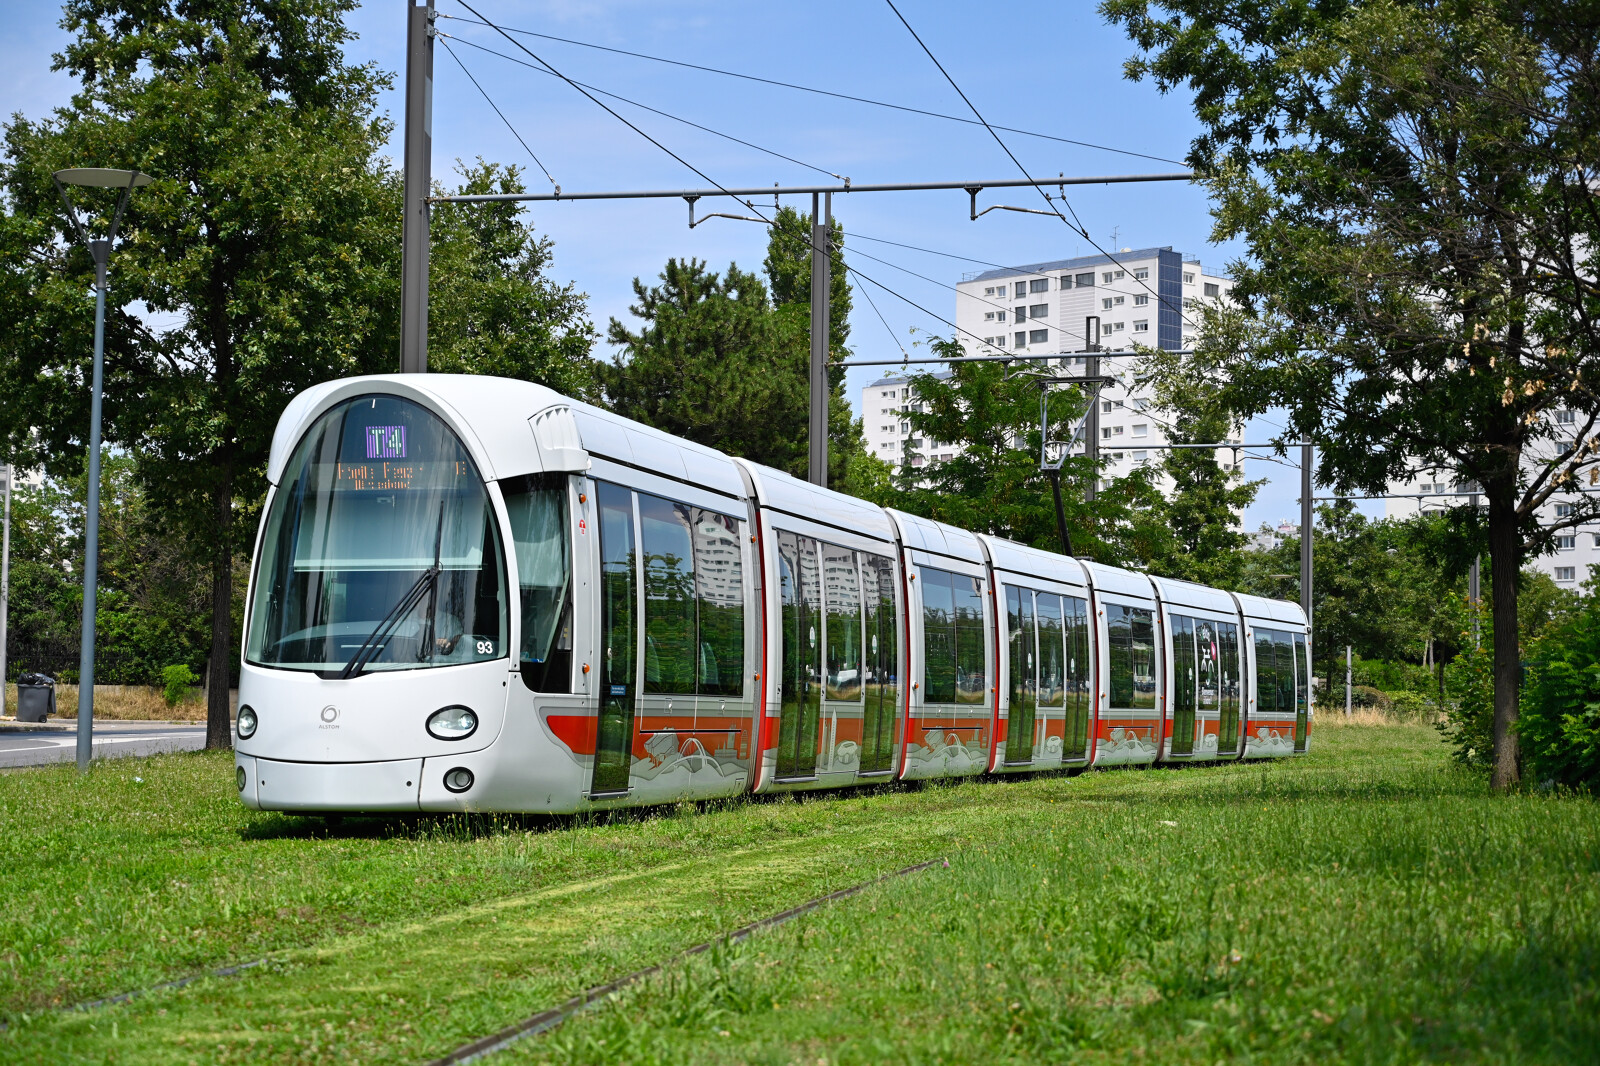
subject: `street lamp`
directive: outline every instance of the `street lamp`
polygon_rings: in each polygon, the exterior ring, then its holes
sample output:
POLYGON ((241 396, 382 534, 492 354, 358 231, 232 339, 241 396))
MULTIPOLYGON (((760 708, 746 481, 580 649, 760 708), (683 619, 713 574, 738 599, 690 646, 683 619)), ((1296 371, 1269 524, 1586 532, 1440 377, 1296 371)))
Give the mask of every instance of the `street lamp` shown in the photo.
POLYGON ((95 168, 78 168, 55 171, 52 177, 67 209, 68 217, 93 258, 96 271, 96 308, 86 522, 82 635, 80 658, 76 758, 79 771, 87 771, 92 753, 92 729, 98 542, 104 326, 108 263, 116 233, 133 188, 149 184, 151 177, 138 171, 95 168), (122 189, 106 238, 90 238, 67 193, 66 185, 122 189))

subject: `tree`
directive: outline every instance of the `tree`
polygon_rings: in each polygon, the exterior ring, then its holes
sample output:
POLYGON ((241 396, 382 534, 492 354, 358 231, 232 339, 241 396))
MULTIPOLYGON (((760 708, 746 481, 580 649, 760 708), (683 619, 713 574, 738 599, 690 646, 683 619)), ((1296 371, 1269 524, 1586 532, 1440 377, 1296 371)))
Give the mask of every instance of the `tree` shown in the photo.
MULTIPOLYGON (((553 241, 539 237, 521 216, 519 206, 511 203, 443 204, 434 207, 430 229, 429 370, 436 372, 491 374, 534 381, 577 399, 597 399, 596 365, 589 356, 597 334, 587 316, 586 297, 571 284, 560 285, 545 275, 553 254, 553 241)), ((479 160, 474 166, 456 166, 463 179, 456 194, 517 193, 525 191, 520 169, 479 160)))
MULTIPOLYGON (((953 363, 947 372, 914 374, 910 382, 918 401, 901 417, 912 425, 898 483, 877 501, 922 516, 1055 551, 1062 551, 1050 479, 1040 466, 1040 386, 1033 375, 1013 375, 1000 363, 953 363), (932 441, 953 446, 948 460, 933 460, 930 456, 943 454, 932 441)), ((1082 487, 1099 474, 1085 456, 1067 457, 1062 470, 1063 507, 1074 554, 1108 563, 1134 563, 1147 557, 1162 531, 1150 516, 1155 497, 1146 469, 1115 481, 1088 504, 1082 487)), ((1084 412, 1084 400, 1076 389, 1049 392, 1048 411, 1051 440, 1065 440, 1084 412)), ((927 345, 941 359, 965 355, 959 341, 933 337, 927 345)))
MULTIPOLYGON (((670 259, 656 287, 634 279, 636 301, 629 311, 645 323, 637 333, 613 318, 607 338, 622 349, 601 375, 606 401, 617 413, 731 454, 746 457, 803 478, 808 471, 810 242, 808 216, 783 208, 774 219, 765 266, 771 288, 733 263, 723 275, 707 271, 704 261, 670 259)), ((865 452, 859 419, 852 420, 843 392, 844 367, 830 366, 829 444, 829 486, 863 495, 886 483, 888 467, 865 452)), ((850 296, 842 260, 842 231, 835 221, 829 356, 834 364, 845 357, 850 296)))
POLYGON ((1188 156, 1215 196, 1216 237, 1243 240, 1249 255, 1235 267, 1237 312, 1211 311, 1209 362, 1227 383, 1230 406, 1244 416, 1281 404, 1289 412, 1289 441, 1308 435, 1320 446, 1319 483, 1377 494, 1415 468, 1448 468, 1480 485, 1486 502, 1495 643, 1494 786, 1507 789, 1518 782, 1517 579, 1523 558, 1546 549, 1556 528, 1593 519, 1600 503, 1588 495, 1556 526, 1540 526, 1537 512, 1553 493, 1582 477, 1599 480, 1594 432, 1600 411, 1592 370, 1600 344, 1600 87, 1594 50, 1598 12, 1595 3, 1275 2, 1241 5, 1219 0, 1106 0, 1101 8, 1144 52, 1126 66, 1131 78, 1152 77, 1162 91, 1188 87, 1204 128, 1188 156), (1569 432, 1552 417, 1561 409, 1577 413, 1569 432))
MULTIPOLYGON (((1170 490, 1159 494, 1150 517, 1170 534, 1155 542, 1147 566, 1158 574, 1225 588, 1235 587, 1241 576, 1246 539, 1237 515, 1253 501, 1263 481, 1244 481, 1241 468, 1223 470, 1212 450, 1200 448, 1173 448, 1166 451, 1159 468, 1173 484, 1170 490)), ((1142 359, 1137 376, 1150 386, 1156 409, 1169 414, 1168 440, 1175 445, 1225 441, 1237 428, 1218 384, 1196 371, 1187 357, 1154 350, 1142 359)))

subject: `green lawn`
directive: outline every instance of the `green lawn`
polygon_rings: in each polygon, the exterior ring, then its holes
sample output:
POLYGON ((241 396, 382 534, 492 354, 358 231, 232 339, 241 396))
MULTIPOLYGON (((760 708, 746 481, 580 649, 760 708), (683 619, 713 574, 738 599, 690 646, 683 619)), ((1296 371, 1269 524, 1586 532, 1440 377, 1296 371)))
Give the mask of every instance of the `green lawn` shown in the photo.
POLYGON ((103 764, 85 781, 66 768, 0 775, 0 891, 7 904, 0 950, 0 1060, 24 1062, 419 1062, 720 931, 901 866, 944 854, 951 864, 879 886, 643 984, 552 1034, 524 1042, 501 1057, 569 1062, 1185 1061, 1595 1061, 1600 1055, 1600 811, 1592 800, 1536 795, 1491 799, 1480 781, 1448 767, 1435 733, 1421 726, 1322 727, 1311 756, 1283 763, 1157 771, 1116 771, 672 810, 602 821, 475 819, 357 821, 340 826, 242 810, 232 796, 231 761, 202 754, 103 764), (273 965, 85 1014, 51 1008, 267 954, 273 965))

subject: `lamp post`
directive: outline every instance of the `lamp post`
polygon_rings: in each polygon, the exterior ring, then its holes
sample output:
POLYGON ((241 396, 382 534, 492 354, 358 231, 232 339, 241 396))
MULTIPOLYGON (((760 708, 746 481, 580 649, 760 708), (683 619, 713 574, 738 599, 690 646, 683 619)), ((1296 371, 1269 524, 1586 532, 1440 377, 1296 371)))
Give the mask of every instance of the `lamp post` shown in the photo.
POLYGON ((7 632, 9 601, 9 562, 12 483, 14 479, 14 467, 8 464, 0 468, 0 474, 4 480, 3 523, 3 530, 0 534, 0 716, 6 713, 5 681, 7 674, 7 632))
POLYGON ((94 260, 96 272, 96 305, 86 517, 82 629, 80 658, 76 756, 79 772, 87 771, 92 753, 92 728, 98 544, 104 324, 109 258, 120 222, 133 188, 147 184, 153 179, 137 171, 95 168, 79 168, 56 171, 52 176, 65 205, 69 219, 94 260), (66 185, 122 189, 105 238, 90 238, 67 192, 66 185))

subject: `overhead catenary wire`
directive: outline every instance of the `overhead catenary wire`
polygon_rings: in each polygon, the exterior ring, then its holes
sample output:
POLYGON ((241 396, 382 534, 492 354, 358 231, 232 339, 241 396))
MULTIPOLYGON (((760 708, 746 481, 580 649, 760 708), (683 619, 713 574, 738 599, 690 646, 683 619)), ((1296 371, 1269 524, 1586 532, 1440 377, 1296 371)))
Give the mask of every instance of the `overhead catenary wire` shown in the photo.
MULTIPOLYGON (((438 17, 557 42, 768 85, 970 125, 984 124, 972 119, 814 87, 677 60, 511 27, 499 27, 489 23, 441 13, 438 17)), ((1008 132, 1111 153, 1179 165, 1184 165, 1180 160, 1039 132, 1003 126, 995 126, 1008 132)))
POLYGON ((448 53, 498 116, 519 143, 538 166, 558 194, 561 187, 526 141, 450 46, 445 34, 437 34, 448 53))
MULTIPOLYGON (((974 104, 891 0, 884 1, 939 71, 1022 174, 1032 183, 1046 203, 1048 210, 1044 213, 1053 215, 1080 234, 1089 244, 1131 275, 1129 270, 1109 252, 1093 239, 1063 192, 1059 198, 1073 216, 1070 222, 1054 205, 1052 197, 1033 179, 1031 174, 974 104)), ((1142 279, 1135 277, 1135 281, 1157 298, 1158 304, 1176 312, 1184 322, 1195 325, 1179 306, 1175 307, 1142 279)))
MULTIPOLYGON (((571 81, 572 84, 710 134, 839 180, 848 180, 838 173, 712 128, 671 113, 583 82, 571 81)), ((449 39, 548 76, 556 76, 552 70, 548 70, 466 39, 440 32, 439 37, 449 39)))

